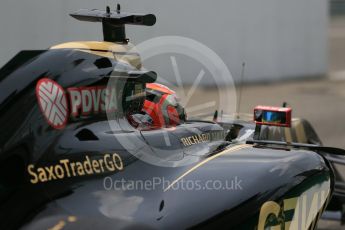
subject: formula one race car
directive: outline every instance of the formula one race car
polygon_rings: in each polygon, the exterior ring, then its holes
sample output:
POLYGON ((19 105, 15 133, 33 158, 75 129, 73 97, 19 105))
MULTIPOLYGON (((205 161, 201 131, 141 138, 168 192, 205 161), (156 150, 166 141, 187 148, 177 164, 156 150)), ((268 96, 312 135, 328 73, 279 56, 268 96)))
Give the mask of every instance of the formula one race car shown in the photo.
POLYGON ((46 50, 20 52, 0 70, 0 122, 1 126, 0 147, 0 229, 178 229, 182 228, 219 229, 313 229, 327 206, 335 210, 342 209, 343 184, 336 163, 343 163, 344 150, 324 147, 308 122, 291 118, 291 109, 259 106, 254 111, 254 120, 215 117, 214 121, 188 120, 185 110, 174 99, 174 91, 155 83, 157 73, 142 69, 139 53, 134 52, 125 34, 125 24, 152 26, 157 19, 151 14, 134 14, 122 13, 119 8, 115 11, 81 10, 71 15, 77 20, 101 22, 103 26, 104 42, 74 42, 58 45, 46 50))

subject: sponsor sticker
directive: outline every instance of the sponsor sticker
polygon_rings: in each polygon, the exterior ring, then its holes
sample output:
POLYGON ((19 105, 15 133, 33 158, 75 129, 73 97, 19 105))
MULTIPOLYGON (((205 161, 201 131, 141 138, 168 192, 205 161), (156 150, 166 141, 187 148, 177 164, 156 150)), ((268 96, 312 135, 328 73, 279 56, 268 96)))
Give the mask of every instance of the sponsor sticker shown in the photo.
POLYGON ((71 117, 77 117, 81 115, 86 116, 90 115, 91 113, 96 114, 100 113, 113 112, 115 111, 117 107, 116 92, 116 88, 110 88, 103 86, 96 87, 90 87, 68 88, 67 90, 69 97, 71 108, 71 117))
POLYGON ((103 114, 116 111, 118 107, 117 93, 115 87, 98 86, 84 87, 75 87, 67 88, 66 91, 56 82, 48 78, 44 78, 39 80, 36 86, 36 94, 39 106, 41 111, 49 125, 55 129, 63 129, 66 125, 69 117, 76 118, 99 114, 103 114))
POLYGON ((86 155, 84 159, 80 161, 72 161, 69 159, 61 159, 58 163, 39 167, 33 164, 28 165, 27 171, 30 176, 30 182, 33 184, 49 182, 49 181, 62 180, 67 178, 80 177, 89 175, 93 175, 121 171, 125 168, 121 156, 115 153, 114 153, 112 154, 104 154, 102 158, 97 159, 93 159, 86 155))
POLYGON ((259 218, 257 229, 259 230, 272 229, 294 229, 299 230, 314 229, 317 222, 327 205, 330 197, 330 181, 325 181, 321 185, 317 185, 307 190, 299 196, 294 197, 286 198, 281 202, 272 201, 268 201, 263 204, 260 209, 259 218))
POLYGON ((227 132, 228 131, 211 131, 211 132, 199 134, 181 138, 181 141, 185 147, 191 146, 197 144, 211 142, 211 141, 224 140, 226 136, 227 132))
POLYGON ((69 112, 67 104, 67 97, 63 88, 53 80, 46 78, 42 78, 44 79, 39 80, 36 86, 36 94, 38 102, 40 109, 46 120, 50 126, 56 129, 60 129, 64 128, 67 122, 68 118, 68 114, 69 112))

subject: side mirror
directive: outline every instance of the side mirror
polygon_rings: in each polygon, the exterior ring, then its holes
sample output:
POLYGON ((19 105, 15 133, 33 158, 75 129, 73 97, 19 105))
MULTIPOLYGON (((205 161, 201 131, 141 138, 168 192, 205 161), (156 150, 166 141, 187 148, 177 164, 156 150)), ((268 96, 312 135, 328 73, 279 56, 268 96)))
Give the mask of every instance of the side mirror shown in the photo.
POLYGON ((292 109, 290 108, 281 107, 261 106, 256 106, 254 110, 254 122, 259 125, 279 126, 284 127, 291 127, 291 117, 292 109))

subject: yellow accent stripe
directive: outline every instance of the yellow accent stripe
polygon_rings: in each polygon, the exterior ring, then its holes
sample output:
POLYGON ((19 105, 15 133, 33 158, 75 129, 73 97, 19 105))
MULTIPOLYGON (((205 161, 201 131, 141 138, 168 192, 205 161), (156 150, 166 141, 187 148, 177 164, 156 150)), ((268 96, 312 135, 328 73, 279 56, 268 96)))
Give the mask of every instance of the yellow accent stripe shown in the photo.
POLYGON ((48 228, 48 230, 60 230, 64 228, 66 224, 67 223, 63 220, 60 221, 55 225, 51 228, 48 228))
POLYGON ((126 63, 133 66, 135 68, 140 69, 142 65, 140 56, 138 52, 135 48, 132 43, 124 44, 120 44, 108 42, 86 41, 80 41, 78 42, 69 42, 57 45, 50 48, 51 49, 73 49, 93 54, 100 56, 117 60, 117 61, 126 63))
POLYGON ((119 44, 108 42, 86 41, 88 42, 79 41, 81 42, 69 42, 53 46, 49 49, 87 49, 92 50, 103 51, 108 52, 106 51, 113 52, 127 52, 131 50, 134 51, 134 47, 131 43, 125 44, 119 44))
MULTIPOLYGON (((266 229, 265 227, 266 221, 270 215, 274 215, 278 220, 278 216, 280 211, 280 207, 276 202, 272 201, 268 201, 263 204, 260 210, 258 226, 257 227, 258 230, 262 230, 266 229)), ((269 229, 276 230, 281 229, 280 226, 273 226, 269 229)))
POLYGON ((79 51, 88 53, 103 57, 109 58, 111 59, 115 59, 115 57, 113 53, 112 52, 102 51, 85 50, 82 49, 75 49, 79 51))
POLYGON ((243 144, 241 145, 234 146, 210 157, 204 160, 193 167, 184 173, 179 177, 163 191, 165 192, 168 190, 175 184, 180 180, 198 168, 210 161, 218 157, 227 153, 233 152, 238 150, 246 148, 251 146, 252 145, 243 144))

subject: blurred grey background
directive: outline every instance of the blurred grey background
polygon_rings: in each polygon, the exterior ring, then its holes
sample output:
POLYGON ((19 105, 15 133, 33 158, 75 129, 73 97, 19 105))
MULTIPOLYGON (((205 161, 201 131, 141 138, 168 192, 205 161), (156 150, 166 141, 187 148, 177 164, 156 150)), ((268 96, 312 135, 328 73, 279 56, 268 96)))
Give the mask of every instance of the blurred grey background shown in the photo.
MULTIPOLYGON (((182 36, 194 39, 209 47, 221 57, 230 70, 236 81, 239 77, 243 60, 247 63, 246 76, 245 80, 251 82, 272 81, 303 77, 313 77, 323 75, 328 71, 328 40, 327 36, 328 22, 328 2, 324 0, 290 0, 286 1, 266 0, 255 1, 249 0, 228 0, 206 1, 194 0, 184 1, 180 0, 172 1, 140 0, 99 1, 87 0, 2 0, 0 4, 0 66, 19 51, 25 49, 38 49, 47 48, 55 44, 67 41, 82 40, 98 40, 102 39, 101 25, 84 22, 79 22, 68 16, 69 13, 81 8, 104 8, 109 4, 114 10, 117 2, 121 3, 123 11, 138 12, 150 12, 157 15, 157 24, 152 28, 132 26, 128 26, 127 33, 132 42, 137 43, 144 41, 150 38, 165 35, 173 35, 182 36)), ((181 66, 185 82, 190 83, 194 80, 193 63, 187 67, 181 66)), ((163 68, 168 67, 166 62, 159 62, 154 64, 163 68)))

